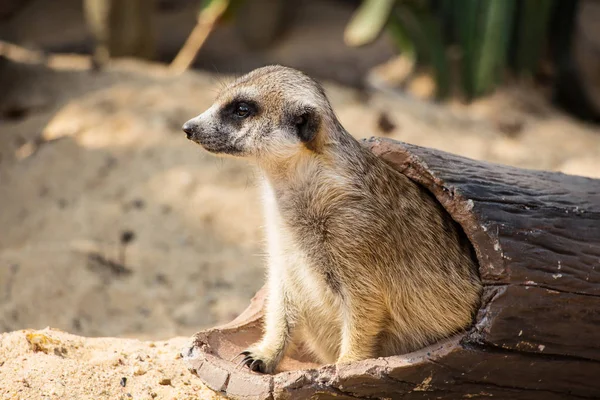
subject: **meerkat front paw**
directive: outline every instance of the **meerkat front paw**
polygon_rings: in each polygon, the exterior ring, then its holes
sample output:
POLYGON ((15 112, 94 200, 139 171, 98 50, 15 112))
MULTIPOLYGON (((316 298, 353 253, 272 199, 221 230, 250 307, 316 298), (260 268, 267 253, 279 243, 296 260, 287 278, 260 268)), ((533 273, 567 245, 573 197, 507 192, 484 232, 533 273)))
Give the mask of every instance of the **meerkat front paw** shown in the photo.
POLYGON ((262 350, 256 346, 252 346, 239 354, 245 356, 240 363, 240 365, 248 366, 248 368, 253 371, 268 374, 273 373, 278 364, 280 358, 277 354, 273 354, 262 350))

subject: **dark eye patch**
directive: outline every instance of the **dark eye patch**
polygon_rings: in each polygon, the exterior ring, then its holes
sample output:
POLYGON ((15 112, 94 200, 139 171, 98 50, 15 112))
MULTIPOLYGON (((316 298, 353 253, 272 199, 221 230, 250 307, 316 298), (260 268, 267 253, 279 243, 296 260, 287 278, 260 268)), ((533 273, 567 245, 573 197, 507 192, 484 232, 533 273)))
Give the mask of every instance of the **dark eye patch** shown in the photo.
POLYGON ((226 106, 221 109, 220 114, 221 119, 223 122, 227 122, 237 126, 241 125, 243 120, 253 116, 257 115, 259 111, 258 105, 254 101, 247 99, 240 98, 230 101, 226 106))

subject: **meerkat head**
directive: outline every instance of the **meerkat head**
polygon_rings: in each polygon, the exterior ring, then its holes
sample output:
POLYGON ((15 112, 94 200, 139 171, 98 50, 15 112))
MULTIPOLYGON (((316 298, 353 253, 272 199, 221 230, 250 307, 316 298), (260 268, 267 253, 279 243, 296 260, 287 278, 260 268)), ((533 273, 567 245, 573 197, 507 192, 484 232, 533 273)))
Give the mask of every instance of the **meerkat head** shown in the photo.
POLYGON ((253 71, 241 77, 223 89, 212 106, 201 114, 185 123, 182 128, 189 139, 199 144, 212 153, 260 159, 286 159, 307 151, 318 151, 319 145, 325 141, 324 127, 335 118, 322 87, 313 80, 299 71, 281 66, 267 66, 253 71))

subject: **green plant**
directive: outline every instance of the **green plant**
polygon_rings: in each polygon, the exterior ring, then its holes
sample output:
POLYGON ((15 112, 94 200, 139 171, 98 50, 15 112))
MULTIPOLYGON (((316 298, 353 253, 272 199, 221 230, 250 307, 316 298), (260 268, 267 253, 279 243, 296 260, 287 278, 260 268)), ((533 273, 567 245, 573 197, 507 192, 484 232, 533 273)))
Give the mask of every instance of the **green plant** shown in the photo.
POLYGON ((387 29, 401 53, 415 61, 417 65, 427 65, 432 67, 437 87, 437 97, 443 99, 451 93, 450 63, 448 53, 450 47, 460 48, 460 88, 468 100, 490 93, 501 82, 509 67, 520 76, 533 76, 538 69, 547 43, 547 34, 555 0, 365 0, 350 20, 345 33, 346 44, 353 46, 365 45, 376 39, 383 30, 387 29))

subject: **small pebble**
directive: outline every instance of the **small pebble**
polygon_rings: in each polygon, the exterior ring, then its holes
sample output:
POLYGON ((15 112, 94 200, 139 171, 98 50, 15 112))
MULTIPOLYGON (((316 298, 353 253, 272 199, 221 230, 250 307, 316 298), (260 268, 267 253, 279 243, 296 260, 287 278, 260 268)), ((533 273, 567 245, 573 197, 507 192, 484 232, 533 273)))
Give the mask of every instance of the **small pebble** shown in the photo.
POLYGON ((140 199, 136 199, 132 202, 132 206, 137 209, 142 209, 145 207, 145 203, 144 200, 140 199))
POLYGON ((161 379, 160 379, 158 383, 161 385, 171 385, 171 379, 169 378, 163 378, 161 379))
POLYGON ((396 128, 396 124, 391 120, 388 114, 384 112, 380 112, 377 122, 377 126, 379 130, 380 131, 385 134, 389 134, 393 132, 396 128))
POLYGON ((132 231, 128 230, 121 232, 121 243, 123 244, 127 244, 131 242, 135 239, 135 233, 132 231))
POLYGON ((127 382, 127 378, 126 377, 122 377, 120 381, 120 385, 123 387, 126 387, 127 382))
POLYGON ((140 376, 145 374, 147 371, 139 365, 136 365, 133 370, 133 374, 136 376, 140 376))

